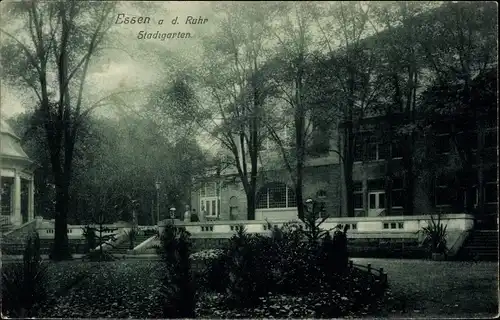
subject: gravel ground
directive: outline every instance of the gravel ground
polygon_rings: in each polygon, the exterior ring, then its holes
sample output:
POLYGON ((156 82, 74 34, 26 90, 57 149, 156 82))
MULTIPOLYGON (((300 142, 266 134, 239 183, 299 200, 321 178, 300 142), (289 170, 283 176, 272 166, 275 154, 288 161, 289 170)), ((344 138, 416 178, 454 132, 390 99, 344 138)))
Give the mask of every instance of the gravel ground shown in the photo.
POLYGON ((388 275, 390 291, 384 312, 379 316, 388 317, 406 318, 435 317, 473 318, 480 317, 492 317, 498 315, 498 264, 493 262, 460 262, 388 259, 362 258, 353 258, 354 263, 366 265, 370 262, 373 268, 383 268, 388 275))

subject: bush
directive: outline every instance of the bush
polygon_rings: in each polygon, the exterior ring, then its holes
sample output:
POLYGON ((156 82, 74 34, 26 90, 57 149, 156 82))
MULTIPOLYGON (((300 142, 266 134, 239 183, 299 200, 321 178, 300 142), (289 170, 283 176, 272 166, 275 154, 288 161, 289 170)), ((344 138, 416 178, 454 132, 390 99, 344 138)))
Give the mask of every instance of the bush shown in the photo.
POLYGON ((87 225, 83 229, 82 227, 83 233, 83 235, 85 239, 86 245, 85 249, 85 253, 89 253, 90 251, 95 249, 97 246, 97 242, 96 229, 87 225))
POLYGON ((209 262, 200 280, 205 288, 219 293, 200 302, 199 311, 209 317, 212 309, 217 309, 211 316, 218 317, 247 317, 251 316, 264 317, 339 317, 348 315, 357 310, 364 312, 367 307, 371 308, 383 292, 383 286, 378 285, 372 276, 367 276, 361 271, 348 269, 347 229, 335 231, 333 237, 327 232, 317 232, 311 237, 306 234, 310 230, 302 228, 296 223, 288 223, 281 228, 271 227, 272 233, 270 237, 249 234, 241 227, 231 239, 226 249, 213 255, 200 254, 193 257, 209 262))
POLYGON ((165 273, 160 290, 161 298, 161 303, 163 307, 163 316, 166 318, 194 318, 194 313, 196 302, 196 294, 191 272, 191 264, 190 257, 191 245, 189 232, 182 228, 177 228, 171 225, 167 225, 161 237, 161 245, 158 250, 165 268, 165 273))
POLYGON ((256 268, 258 258, 255 254, 255 248, 252 246, 251 237, 241 225, 237 232, 230 240, 226 256, 227 258, 226 263, 228 274, 226 293, 227 291, 227 302, 229 306, 239 308, 254 305, 258 300, 259 295, 257 287, 258 283, 256 268))
POLYGON ((196 279, 200 289, 221 293, 225 293, 226 289, 228 276, 228 270, 227 266, 228 260, 228 256, 225 250, 218 249, 214 250, 205 250, 191 255, 192 262, 202 267, 200 269, 195 271, 196 279))
POLYGON ((12 265, 2 266, 2 311, 4 315, 11 317, 36 317, 41 306, 46 300, 48 296, 47 283, 47 267, 42 261, 40 255, 40 240, 36 232, 29 237, 24 251, 22 263, 13 263, 12 265))

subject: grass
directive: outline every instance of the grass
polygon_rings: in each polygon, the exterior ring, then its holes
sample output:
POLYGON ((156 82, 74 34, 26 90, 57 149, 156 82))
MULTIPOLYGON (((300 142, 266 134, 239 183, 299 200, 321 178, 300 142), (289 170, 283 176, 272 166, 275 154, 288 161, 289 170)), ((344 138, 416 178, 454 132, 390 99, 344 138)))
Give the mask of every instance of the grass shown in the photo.
POLYGON ((498 314, 498 263, 484 262, 457 262, 414 260, 381 259, 361 258, 353 258, 355 263, 365 264, 370 263, 377 268, 382 267, 388 274, 390 291, 392 298, 387 300, 382 317, 462 317, 466 318, 475 317, 490 317, 498 314))
MULTIPOLYGON (((388 317, 480 317, 497 315, 497 300, 498 268, 496 263, 482 262, 441 262, 413 260, 354 258, 355 263, 366 264, 371 263, 373 268, 383 267, 388 274, 390 289, 390 293, 383 310, 375 316, 388 317)), ((161 307, 156 299, 161 273, 158 261, 126 260, 100 264, 98 263, 76 261, 52 263, 48 266, 52 291, 59 291, 63 293, 56 303, 45 309, 39 317, 88 318, 114 317, 119 318, 162 318, 161 307), (89 275, 83 278, 70 289, 64 287, 81 273, 89 275)))

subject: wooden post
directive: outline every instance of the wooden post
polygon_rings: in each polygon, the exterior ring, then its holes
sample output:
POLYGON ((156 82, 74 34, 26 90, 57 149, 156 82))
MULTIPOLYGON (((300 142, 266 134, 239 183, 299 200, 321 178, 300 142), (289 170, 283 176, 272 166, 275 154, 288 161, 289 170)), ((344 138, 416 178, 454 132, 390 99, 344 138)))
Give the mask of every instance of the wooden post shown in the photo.
POLYGON ((351 260, 349 260, 349 268, 352 269, 353 267, 353 261, 351 260))
POLYGON ((371 273, 371 264, 368 264, 367 267, 368 273, 371 273))

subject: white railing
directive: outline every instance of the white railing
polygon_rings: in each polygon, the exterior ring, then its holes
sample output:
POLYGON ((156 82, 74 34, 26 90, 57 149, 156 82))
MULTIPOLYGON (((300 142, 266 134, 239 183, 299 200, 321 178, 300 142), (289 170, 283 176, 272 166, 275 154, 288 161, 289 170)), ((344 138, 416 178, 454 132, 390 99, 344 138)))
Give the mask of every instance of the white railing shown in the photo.
MULTIPOLYGON (((397 233, 414 233, 428 225, 431 215, 420 215, 416 216, 397 216, 375 217, 350 217, 328 218, 320 227, 325 230, 332 229, 339 225, 343 226, 347 224, 351 233, 382 233, 386 234, 397 233)), ((238 226, 243 225, 248 233, 259 233, 268 231, 268 223, 274 226, 280 227, 284 224, 294 220, 289 220, 268 219, 266 220, 253 220, 215 221, 193 222, 181 222, 175 221, 175 225, 184 227, 192 234, 230 233, 235 232, 238 226)), ((448 230, 466 231, 472 229, 474 224, 474 220, 473 216, 465 214, 448 214, 446 215, 441 215, 441 222, 446 225, 448 230)), ((167 220, 160 223, 160 230, 169 221, 167 220)), ((295 222, 302 224, 297 218, 295 222)))

